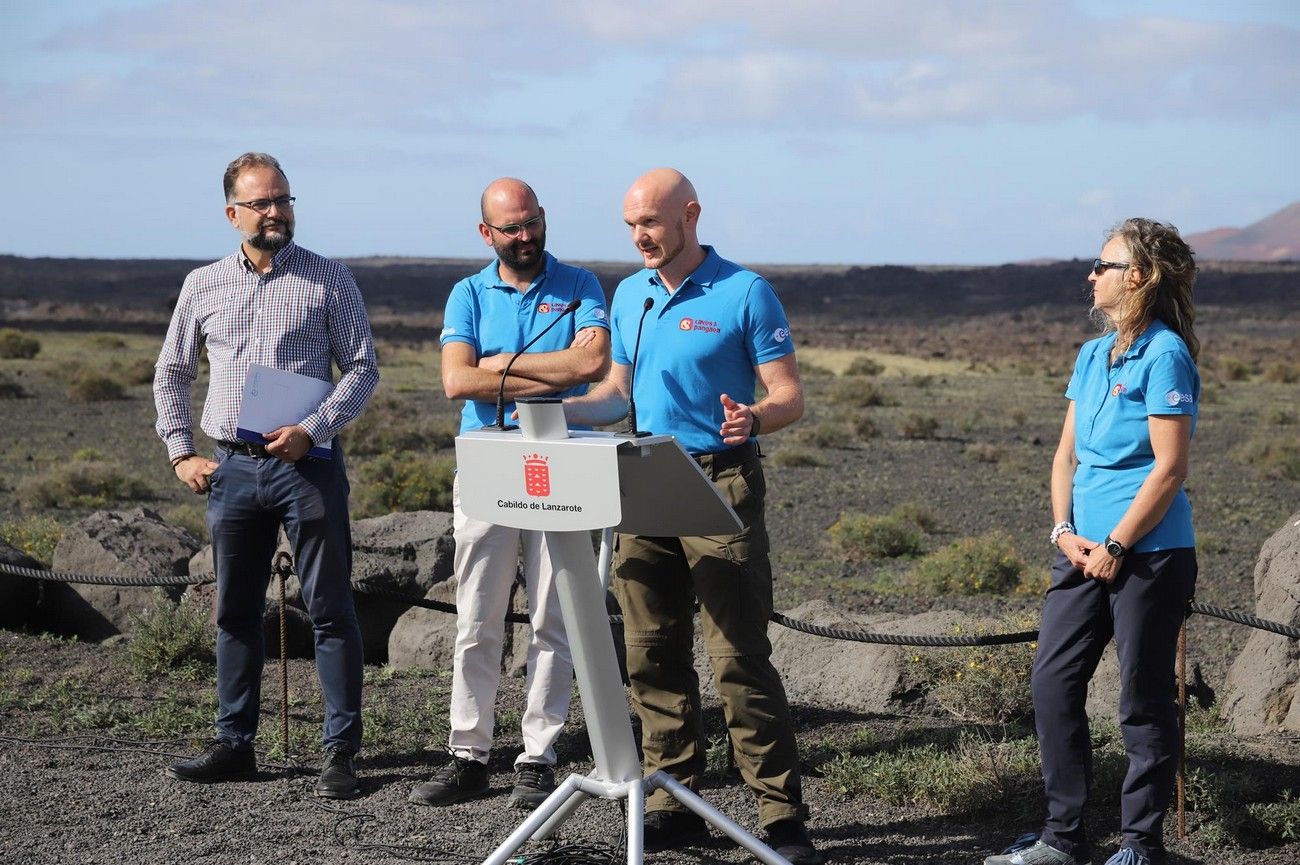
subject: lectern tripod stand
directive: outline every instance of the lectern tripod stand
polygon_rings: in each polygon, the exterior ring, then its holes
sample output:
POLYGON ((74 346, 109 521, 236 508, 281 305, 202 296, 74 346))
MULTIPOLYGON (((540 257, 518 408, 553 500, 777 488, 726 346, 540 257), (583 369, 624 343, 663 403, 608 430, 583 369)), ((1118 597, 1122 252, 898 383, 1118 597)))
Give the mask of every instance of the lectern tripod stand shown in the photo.
POLYGON ((567 438, 545 439, 527 438, 520 432, 481 431, 461 434, 455 441, 463 511, 470 517, 497 524, 545 532, 595 763, 590 775, 571 775, 484 860, 484 865, 504 865, 528 839, 546 840, 589 797, 627 800, 627 863, 641 865, 644 852, 644 805, 647 792, 660 788, 768 865, 790 865, 785 859, 688 788, 661 771, 643 779, 589 531, 613 527, 623 532, 655 536, 688 536, 738 532, 740 521, 698 466, 670 435, 630 439, 600 432, 571 432, 567 438))

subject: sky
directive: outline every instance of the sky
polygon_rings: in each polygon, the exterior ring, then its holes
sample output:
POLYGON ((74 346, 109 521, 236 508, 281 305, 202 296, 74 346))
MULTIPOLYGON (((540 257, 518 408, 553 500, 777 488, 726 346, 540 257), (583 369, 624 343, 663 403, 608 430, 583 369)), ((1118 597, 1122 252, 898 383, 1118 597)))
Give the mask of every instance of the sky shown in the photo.
POLYGON ((298 242, 328 256, 489 257, 477 231, 479 194, 490 180, 508 174, 530 182, 548 213, 548 248, 562 259, 630 261, 636 258, 622 219, 622 197, 634 178, 655 165, 677 166, 693 180, 702 204, 700 239, 736 261, 757 263, 996 263, 1096 255, 1107 227, 1130 215, 1170 221, 1186 233, 1249 224, 1300 199, 1300 4, 1292 0, 687 0, 531 0, 524 2, 373 0, 0 0, 0 163, 6 166, 7 203, 0 211, 0 253, 28 256, 213 259, 232 252, 239 239, 224 218, 220 178, 228 161, 248 149, 279 157, 297 196, 298 242))

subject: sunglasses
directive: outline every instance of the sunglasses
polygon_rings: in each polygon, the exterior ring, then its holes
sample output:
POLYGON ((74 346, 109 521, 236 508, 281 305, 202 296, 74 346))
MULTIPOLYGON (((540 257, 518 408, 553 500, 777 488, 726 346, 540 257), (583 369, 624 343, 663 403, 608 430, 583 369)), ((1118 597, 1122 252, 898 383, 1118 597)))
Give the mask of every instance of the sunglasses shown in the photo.
POLYGON ((1106 271, 1110 269, 1126 269, 1131 266, 1130 263, 1123 263, 1107 261, 1099 258, 1094 260, 1092 267, 1092 273, 1096 276, 1100 276, 1106 271))

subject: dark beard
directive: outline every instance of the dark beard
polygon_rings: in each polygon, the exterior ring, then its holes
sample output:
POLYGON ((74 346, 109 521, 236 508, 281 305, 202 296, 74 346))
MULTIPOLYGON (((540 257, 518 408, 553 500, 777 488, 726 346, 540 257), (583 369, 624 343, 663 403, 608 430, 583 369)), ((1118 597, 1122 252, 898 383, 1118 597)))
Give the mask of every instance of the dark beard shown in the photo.
POLYGON ((531 243, 535 245, 536 251, 536 256, 530 260, 516 255, 514 251, 517 241, 493 246, 501 262, 511 269, 522 272, 526 272, 535 269, 539 270, 544 260, 545 242, 545 234, 541 233, 532 238, 531 243))
POLYGON ((282 224, 280 233, 275 236, 268 235, 267 228, 260 228, 247 242, 253 248, 261 251, 276 252, 283 248, 293 239, 293 228, 287 224, 282 224))

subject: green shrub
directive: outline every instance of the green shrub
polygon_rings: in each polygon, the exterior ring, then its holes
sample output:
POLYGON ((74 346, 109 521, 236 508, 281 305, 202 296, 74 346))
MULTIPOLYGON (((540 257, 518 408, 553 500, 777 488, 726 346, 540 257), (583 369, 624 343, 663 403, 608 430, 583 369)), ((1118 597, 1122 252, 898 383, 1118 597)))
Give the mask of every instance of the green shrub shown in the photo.
POLYGON ((895 516, 909 521, 928 534, 934 532, 938 526, 938 521, 934 514, 919 503, 914 501, 909 501, 898 506, 891 513, 895 516))
POLYGON ((1257 370, 1254 365, 1233 357, 1222 357, 1213 365, 1222 378, 1228 381, 1241 381, 1249 379, 1257 370))
POLYGON ((885 369, 884 365, 872 358, 864 355, 856 358, 851 362, 846 371, 846 375, 871 377, 881 374, 885 369))
POLYGON ((1265 419, 1268 424, 1275 426, 1293 426, 1296 422, 1296 415, 1292 412, 1279 408, 1277 408, 1268 413, 1265 419))
POLYGON ((150 358, 140 357, 126 361, 114 361, 113 368, 124 382, 133 385, 149 384, 153 382, 155 373, 155 361, 150 358))
POLYGON ((13 400, 26 398, 28 394, 21 384, 3 377, 0 381, 0 400, 13 400))
POLYGON ((422 452, 453 447, 458 428, 452 421, 430 418, 426 409, 422 409, 413 399, 403 400, 389 394, 382 394, 373 400, 356 422, 343 432, 347 453, 359 455, 422 452))
POLYGON ((112 376, 90 370, 79 370, 68 383, 66 391, 68 398, 77 402, 94 402, 126 399, 126 393, 122 383, 112 376))
POLYGON ((848 424, 841 421, 830 421, 799 425, 794 431, 792 438, 798 443, 819 449, 843 449, 852 444, 856 438, 848 424))
POLYGON ((1300 363, 1282 361, 1278 361, 1268 365, 1263 372, 1263 379, 1268 382, 1292 384, 1300 380, 1300 363))
POLYGON ((1290 480, 1300 480, 1300 441, 1290 434, 1270 437, 1256 437, 1239 446, 1234 450, 1233 454, 1239 461, 1258 467, 1264 475, 1290 480))
POLYGON ((162 513, 164 520, 170 524, 185 529, 195 538, 204 543, 210 542, 209 533, 206 520, 206 505, 193 502, 188 502, 170 507, 162 513))
POLYGON ((363 480, 356 515, 364 517, 401 511, 432 510, 450 511, 452 507, 452 487, 455 471, 455 458, 405 453, 387 453, 362 466, 360 473, 363 480))
POLYGON ((20 550, 47 567, 52 563, 53 553, 64 531, 62 526, 49 515, 35 514, 13 521, 0 524, 0 539, 20 550))
POLYGON ((965 731, 954 746, 944 747, 935 743, 926 743, 861 755, 843 753, 822 768, 826 779, 847 796, 866 795, 890 805, 901 806, 927 806, 952 814, 974 814, 993 808, 1007 808, 1007 803, 1022 803, 1016 807, 1027 811, 1036 809, 1041 798, 1041 769, 1036 742, 1031 738, 990 741, 965 731))
POLYGON ((925 532, 911 520, 897 513, 885 515, 869 515, 857 513, 842 513, 837 521, 828 530, 832 544, 851 561, 858 561, 870 558, 893 558, 918 555, 922 552, 925 541, 925 532))
POLYGON ((148 680, 161 675, 171 675, 192 679, 207 671, 214 657, 214 632, 209 624, 208 611, 189 594, 182 595, 179 603, 173 601, 162 590, 156 590, 153 602, 141 615, 132 617, 132 625, 126 644, 126 653, 129 666, 138 677, 148 680))
POLYGON ((917 413, 910 413, 904 420, 901 431, 904 438, 913 439, 931 439, 935 438, 939 425, 938 419, 931 415, 925 415, 917 413))
POLYGON ((798 447, 784 447, 771 457, 775 465, 783 467, 816 467, 824 465, 823 461, 812 451, 798 447))
POLYGON ((1291 790, 1286 790, 1279 801, 1266 803, 1253 803, 1247 806, 1247 812, 1259 825, 1263 833, 1276 843, 1300 841, 1300 799, 1293 797, 1291 790))
POLYGON ((97 333, 90 336, 89 341, 95 347, 104 349, 113 350, 125 349, 127 345, 126 341, 118 335, 106 333, 97 333))
POLYGON ((805 380, 812 379, 828 379, 834 376, 833 372, 825 367, 809 362, 800 361, 799 366, 800 377, 805 380))
POLYGON ((32 359, 41 351, 41 345, 39 341, 18 330, 10 328, 0 329, 0 358, 11 359, 32 359))
POLYGON ((868 415, 864 413, 860 413, 853 416, 850 421, 851 427, 855 436, 860 440, 872 439, 879 435, 879 431, 877 426, 873 419, 868 415))
MULTIPOLYGON (((911 657, 920 671, 920 676, 942 708, 958 720, 1001 724, 1026 721, 1034 716, 1029 678, 1037 642, 1002 645, 946 648, 921 650, 911 657)), ((995 630, 977 629, 975 635, 1033 630, 1037 627, 1037 618, 1023 617, 1005 619, 995 630)), ((964 635, 961 628, 954 628, 954 635, 964 635)))
POLYGON ((898 404, 897 398, 886 388, 862 376, 846 376, 837 379, 831 386, 829 396, 831 403, 843 407, 865 408, 879 406, 893 406, 898 404))
POLYGON ((100 508, 115 502, 150 499, 152 495, 150 488, 140 479, 127 475, 115 466, 100 461, 72 461, 55 465, 44 472, 27 478, 17 488, 17 498, 25 508, 36 510, 51 508, 100 508))
POLYGON ((928 594, 956 594, 967 595, 1004 593, 1016 588, 1027 566, 1004 531, 998 530, 981 536, 964 538, 928 555, 915 566, 908 576, 908 582, 915 588, 928 594))
POLYGON ((1003 458, 1003 450, 1001 446, 995 444, 982 442, 973 442, 964 448, 964 456, 976 462, 991 463, 998 463, 1003 458))

